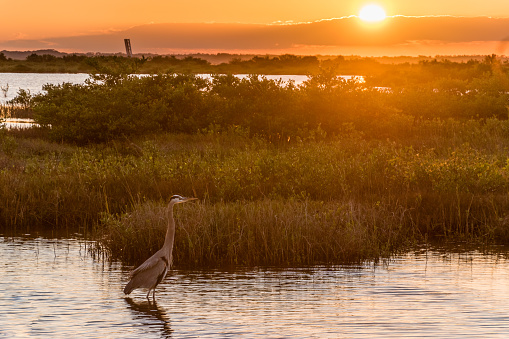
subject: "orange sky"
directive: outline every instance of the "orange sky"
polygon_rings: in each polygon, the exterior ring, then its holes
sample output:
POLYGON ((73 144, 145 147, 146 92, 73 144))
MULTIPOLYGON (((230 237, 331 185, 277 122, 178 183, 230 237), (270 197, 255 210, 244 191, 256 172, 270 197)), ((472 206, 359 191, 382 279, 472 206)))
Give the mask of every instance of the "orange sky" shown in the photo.
MULTIPOLYGON (((123 52, 123 40, 116 44, 112 38, 131 37, 134 52, 229 52, 287 52, 299 54, 331 53, 336 54, 391 54, 395 55, 420 53, 431 54, 435 48, 437 55, 449 50, 451 54, 475 51, 484 54, 488 53, 509 54, 502 40, 509 36, 509 27, 499 23, 494 25, 501 30, 498 35, 479 37, 471 30, 464 33, 466 38, 459 41, 447 39, 443 40, 439 34, 424 37, 419 32, 422 26, 416 20, 402 43, 395 28, 386 23, 384 30, 375 26, 363 33, 355 31, 359 40, 367 44, 341 40, 336 42, 326 41, 320 35, 344 35, 351 32, 353 26, 329 25, 328 29, 343 29, 331 32, 315 29, 303 29, 309 35, 304 44, 298 36, 278 43, 287 46, 279 48, 257 40, 249 47, 249 36, 234 35, 240 26, 230 25, 222 28, 221 35, 226 30, 233 29, 232 34, 224 34, 222 39, 238 39, 240 47, 234 44, 202 45, 197 43, 184 46, 159 42, 154 39, 155 34, 162 38, 163 31, 146 35, 138 34, 140 41, 135 40, 124 31, 131 29, 140 30, 156 24, 177 23, 227 23, 268 25, 283 22, 302 23, 294 27, 306 27, 303 23, 315 23, 320 20, 345 17, 356 15, 365 4, 376 3, 384 8, 388 16, 429 16, 444 15, 470 17, 477 16, 488 16, 500 18, 509 18, 509 0, 428 0, 424 1, 392 0, 367 1, 361 0, 343 1, 317 0, 309 1, 287 0, 260 0, 249 2, 234 0, 189 0, 185 1, 127 0, 89 0, 85 2, 76 2, 65 0, 8 0, 0 0, 2 18, 0 22, 0 50, 21 50, 41 48, 52 48, 69 52, 123 52), (384 45, 374 48, 372 41, 382 39, 384 45), (80 39, 61 39, 57 38, 82 36, 80 39), (111 38, 108 43, 100 43, 106 37, 111 38), (123 32, 115 36, 114 32, 123 32)), ((200 26, 185 26, 197 34, 187 37, 199 41, 206 32, 199 33, 200 26)), ((250 32, 258 39, 268 39, 262 34, 250 32)), ((489 23, 478 27, 487 31, 492 29, 489 23)), ((217 33, 220 25, 215 25, 212 31, 217 33)), ((296 28, 294 34, 300 34, 296 28)), ((164 34, 173 34, 165 30, 164 34)))

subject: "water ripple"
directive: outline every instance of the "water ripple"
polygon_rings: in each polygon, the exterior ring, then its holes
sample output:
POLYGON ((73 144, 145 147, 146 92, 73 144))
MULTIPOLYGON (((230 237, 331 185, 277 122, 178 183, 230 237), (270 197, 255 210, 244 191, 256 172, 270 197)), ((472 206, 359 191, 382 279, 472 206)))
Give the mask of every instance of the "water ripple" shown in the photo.
POLYGON ((251 337, 270 338, 315 338, 334 337, 357 338, 430 337, 451 338, 506 338, 509 332, 509 262, 505 256, 482 254, 476 251, 460 254, 436 252, 409 253, 398 257, 385 265, 352 267, 291 269, 255 269, 239 271, 173 271, 157 289, 155 302, 146 300, 144 291, 136 291, 127 299, 122 293, 122 287, 127 282, 129 269, 119 264, 95 260, 87 255, 87 243, 79 240, 21 239, 0 238, 0 338, 50 337, 55 338, 77 337, 84 338, 180 338, 185 337, 224 338, 251 337))

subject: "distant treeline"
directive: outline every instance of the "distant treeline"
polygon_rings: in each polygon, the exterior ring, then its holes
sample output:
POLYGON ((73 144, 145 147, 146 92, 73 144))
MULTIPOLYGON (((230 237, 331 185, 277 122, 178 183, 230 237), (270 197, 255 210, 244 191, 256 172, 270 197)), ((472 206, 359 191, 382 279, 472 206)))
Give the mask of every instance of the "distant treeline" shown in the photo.
POLYGON ((131 58, 116 55, 108 56, 104 55, 100 56, 69 54, 58 56, 51 54, 40 54, 32 53, 23 60, 13 60, 0 51, 0 72, 71 73, 93 73, 97 71, 97 64, 130 62, 136 65, 132 72, 144 74, 172 73, 251 74, 292 74, 305 75, 319 73, 322 68, 332 68, 338 74, 370 76, 380 83, 394 84, 412 80, 421 81, 415 74, 425 69, 432 69, 442 77, 452 73, 452 77, 470 79, 490 69, 491 60, 498 60, 501 67, 507 69, 509 65, 508 59, 499 59, 494 55, 482 57, 474 56, 469 58, 463 57, 438 57, 434 59, 427 57, 412 58, 408 57, 390 58, 377 58, 346 56, 298 56, 289 54, 276 56, 253 56, 249 58, 233 55, 229 57, 222 55, 213 60, 228 60, 227 62, 211 63, 206 56, 201 57, 191 56, 169 56, 151 55, 147 57, 131 58))
POLYGON ((50 54, 30 54, 23 60, 15 60, 7 58, 4 54, 0 52, 0 72, 39 72, 88 73, 95 72, 97 63, 119 63, 125 61, 134 61, 137 67, 133 71, 144 74, 176 72, 197 73, 242 73, 249 74, 253 73, 262 74, 303 74, 316 73, 321 63, 316 56, 298 56, 292 55, 270 56, 255 56, 248 60, 244 60, 239 57, 232 57, 229 62, 214 64, 204 59, 191 56, 182 57, 170 56, 153 56, 129 59, 121 56, 97 56, 71 55, 57 56, 50 54))

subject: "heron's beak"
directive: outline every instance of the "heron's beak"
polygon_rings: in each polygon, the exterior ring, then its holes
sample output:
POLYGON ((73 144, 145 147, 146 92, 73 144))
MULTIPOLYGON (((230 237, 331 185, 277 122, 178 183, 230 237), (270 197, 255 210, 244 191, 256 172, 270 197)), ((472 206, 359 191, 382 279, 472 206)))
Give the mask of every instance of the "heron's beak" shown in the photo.
POLYGON ((183 198, 185 199, 179 202, 182 203, 194 200, 198 200, 198 198, 190 197, 188 198, 183 198))

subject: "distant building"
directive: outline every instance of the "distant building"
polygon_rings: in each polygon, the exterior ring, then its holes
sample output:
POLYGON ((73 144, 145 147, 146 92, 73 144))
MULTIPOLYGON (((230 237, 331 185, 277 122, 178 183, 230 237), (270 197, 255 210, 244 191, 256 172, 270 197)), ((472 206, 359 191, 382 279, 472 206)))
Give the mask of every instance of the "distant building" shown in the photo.
POLYGON ((131 57, 132 55, 132 51, 131 46, 130 39, 124 39, 125 46, 127 57, 131 57))

